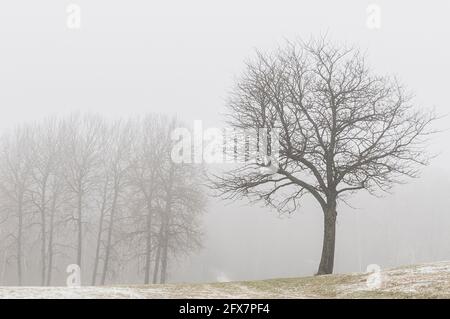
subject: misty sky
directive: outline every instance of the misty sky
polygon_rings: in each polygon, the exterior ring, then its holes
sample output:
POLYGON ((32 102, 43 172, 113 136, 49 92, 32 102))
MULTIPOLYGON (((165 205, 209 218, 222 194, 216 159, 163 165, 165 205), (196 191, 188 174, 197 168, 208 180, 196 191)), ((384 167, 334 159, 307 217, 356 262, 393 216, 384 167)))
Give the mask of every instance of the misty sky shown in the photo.
MULTIPOLYGON (((416 95, 415 102, 426 107, 435 107, 439 114, 449 114, 450 34, 450 1, 286 1, 239 0, 216 1, 80 0, 76 1, 46 0, 17 0, 0 2, 0 128, 5 129, 19 123, 77 111, 98 113, 113 117, 131 116, 153 112, 175 114, 189 124, 194 120, 204 120, 204 126, 222 126, 227 93, 243 69, 245 59, 252 57, 255 48, 266 50, 274 49, 285 40, 328 34, 330 40, 356 45, 367 53, 369 64, 376 73, 396 75, 416 95), (381 7, 381 29, 372 30, 366 26, 366 8, 372 2, 381 7), (77 3, 81 9, 81 29, 69 30, 66 25, 68 3, 77 3)), ((342 204, 339 208, 336 259, 336 272, 364 271, 368 264, 376 263, 384 267, 414 262, 450 259, 450 151, 450 131, 445 131, 434 138, 430 151, 440 154, 424 171, 423 178, 395 188, 395 194, 375 199, 363 193, 348 201, 354 208, 342 204)), ((246 279, 314 274, 319 260, 322 236, 322 213, 314 202, 308 200, 295 216, 279 218, 277 213, 264 207, 249 206, 244 202, 228 203, 212 198, 204 222, 205 238, 204 249, 172 269, 172 281, 246 279)), ((439 129, 450 129, 450 117, 438 122, 439 129)))

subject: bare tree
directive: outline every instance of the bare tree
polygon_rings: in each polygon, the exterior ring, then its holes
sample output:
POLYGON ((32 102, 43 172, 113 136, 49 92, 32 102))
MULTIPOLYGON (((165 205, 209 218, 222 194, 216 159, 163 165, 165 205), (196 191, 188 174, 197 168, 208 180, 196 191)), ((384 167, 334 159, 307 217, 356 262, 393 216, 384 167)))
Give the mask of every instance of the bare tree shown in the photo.
POLYGON ((171 161, 170 154, 173 143, 168 143, 164 154, 165 161, 160 173, 160 177, 162 188, 162 199, 163 206, 158 210, 159 228, 156 238, 156 253, 154 265, 153 279, 153 283, 157 283, 159 278, 159 283, 165 283, 167 279, 167 272, 170 252, 175 257, 181 252, 185 254, 200 247, 200 242, 202 234, 198 224, 198 218, 205 208, 206 201, 201 188, 201 180, 202 172, 200 168, 192 164, 182 163, 176 164, 171 161))
POLYGON ((29 162, 32 179, 32 185, 30 190, 31 198, 31 202, 36 209, 39 215, 37 224, 40 228, 41 258, 41 285, 49 284, 51 281, 54 251, 55 215, 59 197, 62 190, 62 177, 60 168, 61 164, 61 149, 60 128, 56 119, 52 118, 29 128, 30 132, 30 149, 29 162))
POLYGON ((150 281, 153 247, 154 217, 157 210, 161 209, 159 200, 161 192, 160 185, 160 175, 163 163, 165 159, 164 152, 168 142, 168 123, 166 118, 162 116, 148 115, 140 124, 140 134, 138 142, 135 145, 130 171, 130 182, 135 190, 135 200, 143 204, 137 205, 143 208, 142 214, 137 215, 137 223, 142 224, 138 232, 139 236, 144 242, 144 272, 145 274, 144 281, 147 285, 150 281))
POLYGON ((356 49, 331 44, 325 38, 308 42, 289 43, 275 52, 266 54, 258 52, 256 60, 248 62, 246 70, 231 95, 229 106, 230 113, 229 122, 232 128, 257 131, 261 128, 279 129, 279 157, 269 156, 269 161, 251 161, 214 179, 213 187, 225 198, 247 198, 264 201, 282 212, 292 212, 298 209, 300 201, 305 194, 311 195, 321 207, 324 219, 324 234, 322 254, 318 271, 319 275, 332 273, 334 262, 337 208, 339 200, 345 201, 345 195, 360 190, 366 190, 373 195, 377 190, 388 191, 392 185, 402 181, 402 177, 417 177, 419 166, 427 164, 429 158, 424 150, 427 136, 432 133, 428 125, 437 117, 431 112, 423 112, 413 106, 410 96, 396 79, 373 74, 368 68, 363 55, 356 49), (275 167, 275 173, 261 173, 260 168, 268 165, 275 167))
POLYGON ((131 233, 137 249, 136 254, 143 259, 144 283, 166 282, 168 265, 170 255, 177 255, 181 252, 186 254, 199 246, 201 233, 198 226, 198 218, 204 207, 203 191, 198 187, 201 174, 192 164, 175 164, 171 158, 171 151, 174 142, 170 139, 173 129, 180 123, 175 119, 171 119, 161 116, 150 115, 142 121, 138 141, 135 146, 129 177, 133 196, 130 197, 131 206, 128 210, 133 214, 136 226, 131 233))
POLYGON ((18 285, 22 286, 24 275, 24 254, 26 240, 24 234, 30 223, 26 221, 30 219, 27 209, 29 205, 29 201, 31 178, 31 169, 29 159, 29 130, 25 127, 17 127, 12 134, 4 136, 2 142, 0 173, 1 177, 0 184, 1 190, 6 201, 6 207, 12 212, 7 216, 13 219, 13 231, 8 233, 8 237, 11 238, 16 247, 15 259, 17 263, 17 275, 18 285))
MULTIPOLYGON (((105 167, 102 174, 100 176, 98 181, 101 186, 101 191, 95 200, 97 201, 97 206, 99 210, 99 215, 97 235, 93 269, 92 281, 92 285, 96 285, 98 272, 101 256, 101 250, 103 243, 102 235, 103 236, 105 220, 108 209, 108 202, 110 191, 110 182, 111 178, 109 170, 105 167)), ((107 151, 106 154, 110 154, 107 151)))
POLYGON ((68 189, 73 194, 74 208, 74 215, 69 218, 74 221, 77 232, 77 253, 76 262, 81 268, 82 264, 83 238, 84 225, 88 220, 83 212, 86 206, 90 202, 88 196, 92 194, 92 190, 96 188, 99 180, 98 177, 99 171, 98 167, 102 165, 101 160, 101 155, 105 144, 104 137, 105 124, 101 118, 94 116, 82 116, 74 115, 67 119, 64 124, 64 137, 65 147, 64 151, 65 159, 65 178, 68 189))
POLYGON ((130 164, 130 157, 134 138, 132 126, 132 122, 124 123, 120 122, 120 121, 111 126, 109 133, 110 133, 112 139, 110 151, 110 158, 107 162, 108 169, 111 173, 112 192, 110 209, 109 210, 109 219, 106 244, 105 249, 105 253, 101 283, 103 285, 105 284, 111 252, 113 245, 113 238, 114 228, 120 203, 126 187, 128 183, 127 176, 130 164))
POLYGON ((155 262, 153 282, 157 282, 159 268, 160 270, 160 283, 165 283, 168 277, 169 253, 176 258, 180 252, 184 255, 201 247, 201 243, 202 233, 199 226, 199 216, 205 210, 206 201, 201 186, 201 181, 199 177, 202 175, 200 169, 191 164, 177 164, 171 163, 163 183, 165 192, 165 208, 161 211, 160 222, 160 230, 158 238, 158 253, 155 262))
MULTIPOLYGON (((64 180, 64 176, 62 170, 64 166, 60 159, 63 158, 62 153, 58 153, 58 158, 57 163, 54 168, 54 171, 50 180, 50 186, 49 207, 48 228, 47 233, 48 233, 47 256, 47 266, 46 285, 50 286, 52 282, 53 269, 56 268, 55 263, 55 257, 62 254, 61 249, 57 249, 61 244, 59 239, 61 237, 61 229, 63 229, 65 215, 62 213, 64 209, 64 204, 68 198, 67 193, 67 187, 64 180)), ((59 151, 61 151, 61 145, 59 142, 59 151)))
POLYGON ((11 133, 2 135, 0 143, 0 275, 2 279, 11 271, 17 272, 18 283, 38 282, 42 285, 50 285, 58 273, 73 259, 72 249, 76 248, 76 261, 80 266, 83 261, 83 273, 92 272, 92 284, 105 284, 108 279, 115 280, 126 268, 134 270, 136 259, 139 271, 144 270, 144 282, 149 284, 153 270, 154 281, 165 281, 167 277, 168 259, 188 253, 199 246, 200 236, 198 225, 202 193, 196 186, 197 172, 190 166, 175 165, 171 160, 170 153, 172 147, 170 135, 177 121, 158 115, 150 115, 142 120, 107 122, 96 116, 81 116, 76 114, 63 119, 52 119, 20 127, 11 133), (91 242, 95 245, 85 245, 91 242))

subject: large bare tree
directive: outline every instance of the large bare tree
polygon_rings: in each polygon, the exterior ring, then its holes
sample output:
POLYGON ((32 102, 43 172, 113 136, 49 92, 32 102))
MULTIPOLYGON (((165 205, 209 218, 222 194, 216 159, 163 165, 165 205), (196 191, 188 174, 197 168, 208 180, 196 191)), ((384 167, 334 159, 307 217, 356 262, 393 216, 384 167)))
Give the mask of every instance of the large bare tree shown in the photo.
POLYGON ((233 128, 257 132, 260 128, 278 129, 279 155, 268 157, 268 161, 250 161, 216 178, 213 185, 222 197, 235 199, 244 197, 264 201, 282 212, 296 211, 303 196, 309 194, 317 201, 323 213, 324 223, 323 249, 318 270, 319 275, 332 273, 334 262, 337 210, 338 202, 345 199, 345 195, 360 190, 366 190, 372 194, 378 190, 387 191, 404 177, 417 177, 419 166, 427 164, 429 159, 424 149, 427 138, 432 132, 429 124, 436 118, 433 112, 426 112, 414 107, 410 96, 402 85, 394 78, 376 75, 368 68, 365 58, 357 49, 333 44, 323 38, 306 42, 289 43, 272 53, 257 53, 256 59, 248 62, 245 72, 232 92, 229 104, 229 123, 233 128), (261 174, 261 167, 269 165, 274 169, 261 174))

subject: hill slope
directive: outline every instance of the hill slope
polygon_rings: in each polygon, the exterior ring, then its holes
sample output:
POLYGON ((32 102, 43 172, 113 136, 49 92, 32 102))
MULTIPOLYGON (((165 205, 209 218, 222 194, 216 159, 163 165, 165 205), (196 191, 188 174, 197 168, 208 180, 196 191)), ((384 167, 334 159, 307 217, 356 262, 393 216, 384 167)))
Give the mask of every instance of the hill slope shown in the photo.
POLYGON ((202 284, 176 284, 137 286, 71 287, 0 287, 0 298, 450 298, 450 262, 433 263, 401 267, 382 271, 377 274, 358 273, 308 277, 254 281, 202 284))

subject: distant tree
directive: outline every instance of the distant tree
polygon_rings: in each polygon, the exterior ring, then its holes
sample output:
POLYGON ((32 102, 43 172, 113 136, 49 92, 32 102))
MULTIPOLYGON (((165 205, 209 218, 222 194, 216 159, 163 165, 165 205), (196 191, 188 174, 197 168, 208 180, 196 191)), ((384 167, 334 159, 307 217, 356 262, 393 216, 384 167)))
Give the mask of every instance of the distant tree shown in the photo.
POLYGON ((28 126, 29 134, 29 157, 27 161, 29 162, 31 175, 30 198, 31 203, 38 216, 36 223, 40 228, 39 232, 41 267, 41 285, 50 284, 53 264, 53 258, 55 253, 54 240, 56 224, 56 211, 62 195, 63 190, 61 168, 61 142, 59 125, 57 120, 53 118, 32 126, 28 126))
POLYGON ((94 116, 87 116, 73 115, 64 120, 62 128, 63 132, 64 150, 64 176, 68 192, 71 194, 73 206, 73 213, 69 218, 73 223, 75 227, 77 236, 76 243, 76 249, 77 253, 76 262, 82 268, 83 246, 84 233, 85 227, 89 220, 85 213, 92 200, 93 191, 98 188, 98 184, 100 180, 100 172, 99 167, 103 166, 101 154, 103 154, 107 134, 105 134, 106 126, 104 122, 100 117, 94 116))
POLYGON ((136 242, 137 253, 138 259, 143 259, 144 269, 144 284, 150 283, 150 279, 152 266, 152 257, 154 253, 155 221, 156 212, 162 208, 160 203, 161 193, 160 175, 164 159, 164 150, 168 141, 167 139, 168 123, 166 117, 155 115, 147 115, 138 125, 139 138, 134 144, 133 154, 131 160, 129 177, 134 196, 132 198, 134 217, 137 229, 133 240, 136 242))
POLYGON ((17 269, 17 285, 22 286, 24 277, 24 270, 25 250, 27 241, 26 234, 31 224, 31 218, 29 209, 30 203, 30 188, 32 182, 30 156, 30 132, 28 128, 24 127, 17 127, 12 133, 3 136, 0 153, 0 189, 3 201, 1 206, 6 212, 6 217, 1 220, 8 227, 4 227, 7 231, 2 232, 15 248, 15 253, 13 257, 16 261, 17 269))
POLYGON ((130 159, 134 136, 132 126, 132 122, 128 122, 118 121, 112 125, 108 132, 111 138, 109 150, 106 154, 108 158, 106 160, 105 165, 108 171, 107 173, 110 177, 111 181, 111 192, 109 210, 109 217, 105 247, 105 252, 101 283, 104 286, 108 272, 108 267, 113 249, 114 243, 113 236, 116 225, 121 204, 128 199, 124 198, 125 189, 128 184, 128 172, 130 165, 130 159))
POLYGON ((372 194, 378 190, 388 191, 394 183, 402 182, 402 177, 417 177, 419 166, 428 164, 429 157, 425 151, 427 137, 431 134, 430 124, 436 117, 433 112, 425 112, 413 106, 410 96, 396 79, 373 74, 367 66, 365 59, 357 49, 342 47, 329 43, 325 38, 308 42, 289 43, 274 53, 257 53, 256 60, 248 62, 246 70, 231 94, 229 106, 229 123, 233 128, 257 131, 260 127, 279 128, 279 159, 270 159, 269 164, 276 166, 273 174, 261 174, 260 168, 269 163, 254 160, 215 178, 213 186, 225 198, 250 198, 264 201, 282 212, 292 212, 298 209, 299 203, 304 195, 310 194, 320 206, 324 217, 324 233, 322 254, 317 274, 332 274, 334 262, 337 207, 339 200, 345 200, 344 195, 360 190, 365 190, 372 194))
POLYGON ((164 194, 163 201, 163 209, 159 210, 159 229, 157 239, 157 250, 155 260, 153 279, 153 283, 158 283, 158 274, 160 283, 165 283, 168 277, 168 272, 169 254, 176 257, 180 252, 185 255, 201 246, 201 239, 202 233, 199 226, 199 216, 205 210, 206 201, 201 186, 200 178, 201 172, 199 168, 191 164, 175 164, 167 157, 165 168, 161 177, 161 182, 164 194))
POLYGON ((68 263, 83 263, 82 274, 91 273, 91 285, 102 284, 119 278, 134 279, 134 270, 144 270, 144 283, 157 282, 166 282, 169 260, 189 253, 199 246, 201 233, 198 224, 200 214, 203 210, 203 193, 199 186, 200 171, 196 170, 194 165, 174 164, 170 157, 173 142, 170 136, 177 122, 160 115, 150 115, 142 119, 108 122, 97 116, 76 114, 63 118, 54 118, 31 124, 26 124, 0 136, 0 279, 16 278, 19 285, 26 283, 49 285, 55 280, 55 273, 60 277, 64 274, 68 263))
POLYGON ((131 192, 129 210, 134 217, 136 225, 132 231, 135 254, 139 259, 143 259, 144 283, 166 282, 170 255, 176 256, 181 253, 187 254, 199 246, 201 235, 198 225, 198 219, 204 208, 203 190, 198 186, 201 173, 191 164, 175 164, 171 158, 171 151, 174 143, 171 139, 171 133, 179 123, 174 119, 156 115, 149 115, 142 120, 139 127, 139 135, 135 143, 129 173, 131 192))

